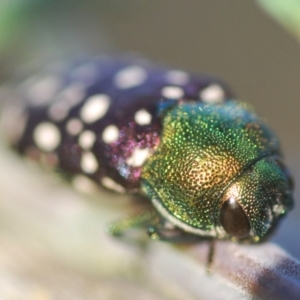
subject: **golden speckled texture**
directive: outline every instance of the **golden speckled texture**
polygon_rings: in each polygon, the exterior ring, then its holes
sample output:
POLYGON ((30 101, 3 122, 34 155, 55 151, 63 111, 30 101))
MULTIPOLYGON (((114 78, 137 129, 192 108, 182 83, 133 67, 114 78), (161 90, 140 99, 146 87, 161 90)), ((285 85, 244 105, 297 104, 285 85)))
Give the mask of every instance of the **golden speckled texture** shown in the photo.
POLYGON ((251 239, 256 241, 263 237, 276 221, 278 216, 272 213, 275 202, 282 205, 282 214, 291 207, 292 199, 286 176, 274 159, 263 159, 267 157, 280 157, 279 143, 275 135, 253 111, 246 105, 230 101, 220 105, 209 105, 201 103, 184 103, 176 106, 165 112, 163 126, 162 140, 157 150, 149 159, 143 169, 144 189, 150 198, 159 200, 168 212, 189 226, 206 231, 216 230, 215 236, 222 238, 228 237, 219 225, 219 211, 222 204, 228 198, 221 198, 227 188, 237 180, 241 179, 241 193, 237 199, 248 216, 251 227, 251 239), (277 190, 275 184, 279 185, 281 190, 277 190))

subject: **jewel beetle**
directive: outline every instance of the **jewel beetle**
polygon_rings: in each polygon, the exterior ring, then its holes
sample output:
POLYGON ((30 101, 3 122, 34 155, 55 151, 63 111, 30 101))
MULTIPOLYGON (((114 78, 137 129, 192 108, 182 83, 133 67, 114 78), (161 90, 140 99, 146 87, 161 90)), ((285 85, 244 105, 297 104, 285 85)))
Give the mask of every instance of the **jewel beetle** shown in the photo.
POLYGON ((149 204, 145 210, 111 226, 110 232, 118 236, 133 227, 147 229, 151 237, 172 242, 206 238, 229 239, 239 242, 258 243, 267 238, 284 215, 293 208, 292 179, 283 162, 278 139, 272 130, 258 117, 250 106, 236 101, 234 95, 225 83, 210 75, 194 74, 153 63, 142 58, 124 57, 101 57, 75 63, 63 70, 54 69, 30 78, 15 88, 13 95, 5 96, 8 103, 3 111, 2 126, 10 143, 18 152, 51 168, 61 171, 72 179, 79 175, 84 175, 103 187, 117 192, 137 194, 149 204))

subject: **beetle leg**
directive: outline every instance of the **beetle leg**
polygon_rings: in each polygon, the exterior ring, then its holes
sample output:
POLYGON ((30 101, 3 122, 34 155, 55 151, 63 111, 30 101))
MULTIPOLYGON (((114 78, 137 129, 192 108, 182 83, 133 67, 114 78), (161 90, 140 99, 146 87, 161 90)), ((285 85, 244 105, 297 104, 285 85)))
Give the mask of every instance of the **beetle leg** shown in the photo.
POLYGON ((164 241, 172 243, 194 243, 202 239, 201 238, 201 237, 189 234, 176 227, 170 228, 169 224, 159 223, 161 224, 152 225, 148 226, 147 230, 149 235, 151 239, 156 240, 164 241))
POLYGON ((175 226, 168 221, 160 217, 158 217, 155 222, 154 222, 147 227, 147 230, 149 235, 151 239, 156 240, 164 241, 172 243, 193 243, 198 242, 203 239, 202 237, 190 234, 175 226))
POLYGON ((206 271, 208 275, 211 275, 212 271, 212 267, 214 262, 215 248, 215 240, 213 239, 211 239, 209 245, 209 249, 207 261, 206 266, 206 271))
POLYGON ((147 231, 151 239, 156 240, 164 241, 174 243, 190 243, 200 241, 201 237, 189 234, 174 226, 170 223, 164 219, 154 210, 147 210, 143 211, 136 215, 130 216, 114 223, 107 227, 107 232, 110 234, 117 237, 123 237, 127 238, 131 236, 136 232, 136 229, 140 229, 144 228, 148 230, 147 231))
POLYGON ((150 209, 151 210, 147 209, 147 210, 142 211, 137 214, 129 216, 111 224, 108 226, 107 231, 110 234, 117 237, 125 237, 125 238, 133 231, 137 229, 147 228, 153 224, 155 224, 159 223, 159 217, 155 211, 150 209))

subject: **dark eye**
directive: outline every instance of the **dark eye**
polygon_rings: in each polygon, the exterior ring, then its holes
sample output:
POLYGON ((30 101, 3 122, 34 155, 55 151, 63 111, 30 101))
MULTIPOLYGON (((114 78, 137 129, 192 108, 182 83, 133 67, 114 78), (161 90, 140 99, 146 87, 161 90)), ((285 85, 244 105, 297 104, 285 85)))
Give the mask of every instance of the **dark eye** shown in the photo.
POLYGON ((229 235, 240 239, 249 236, 250 230, 250 225, 247 217, 242 208, 239 204, 234 198, 231 198, 224 202, 224 203, 221 209, 220 216, 220 222, 224 229, 229 235))

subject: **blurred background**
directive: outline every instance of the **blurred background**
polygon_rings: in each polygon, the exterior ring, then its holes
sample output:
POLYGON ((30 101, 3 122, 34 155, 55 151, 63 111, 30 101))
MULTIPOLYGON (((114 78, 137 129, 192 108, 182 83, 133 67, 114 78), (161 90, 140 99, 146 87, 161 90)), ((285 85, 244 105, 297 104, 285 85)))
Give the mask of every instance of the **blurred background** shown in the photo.
POLYGON ((77 0, 0 0, 0 79, 4 82, 28 67, 44 66, 50 63, 60 61, 65 62, 76 57, 94 56, 103 53, 135 52, 157 61, 188 70, 212 73, 227 81, 236 93, 240 100, 251 103, 279 135, 287 163, 295 177, 296 193, 296 208, 283 222, 273 240, 298 259, 300 258, 300 242, 298 230, 300 226, 300 140, 300 46, 296 38, 291 35, 256 2, 231 0, 222 1, 214 0, 180 1, 142 0, 81 1, 77 0))
POLYGON ((33 64, 40 66, 59 61, 67 61, 74 58, 111 52, 137 52, 151 59, 189 70, 213 73, 221 77, 231 85, 240 99, 254 105, 260 114, 264 116, 280 136, 288 159, 299 154, 300 143, 298 138, 300 103, 299 99, 300 85, 300 54, 298 42, 263 11, 256 2, 231 0, 222 1, 212 0, 192 1, 187 4, 177 0, 162 2, 158 0, 149 1, 143 0, 80 1, 76 0, 0 0, 0 76, 4 80, 19 72, 24 66, 33 64))

